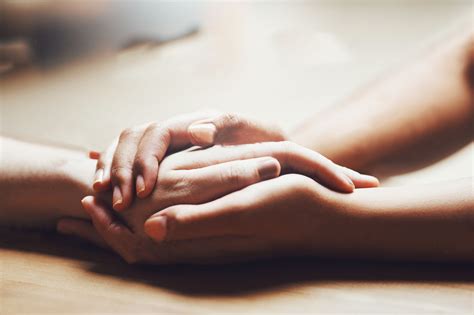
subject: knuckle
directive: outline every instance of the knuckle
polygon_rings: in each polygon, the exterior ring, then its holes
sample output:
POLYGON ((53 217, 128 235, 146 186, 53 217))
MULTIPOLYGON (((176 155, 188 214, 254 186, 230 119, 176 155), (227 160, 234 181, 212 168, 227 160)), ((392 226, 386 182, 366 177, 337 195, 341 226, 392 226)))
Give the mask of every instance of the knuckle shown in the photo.
POLYGON ((235 113, 226 113, 222 115, 220 119, 223 123, 224 126, 230 128, 237 128, 241 127, 244 123, 244 122, 240 115, 239 115, 235 113))
POLYGON ((312 179, 308 177, 296 174, 289 174, 285 175, 290 184, 293 189, 294 196, 297 196, 301 198, 314 197, 316 191, 318 191, 318 184, 312 179))
POLYGON ((123 141, 132 137, 135 137, 140 134, 141 130, 140 127, 130 127, 125 129, 121 132, 121 133, 119 137, 119 141, 123 141))
POLYGON ((143 170, 152 168, 154 166, 150 161, 150 159, 148 159, 144 156, 141 154, 139 155, 137 155, 134 161, 133 168, 136 170, 143 170))
POLYGON ((116 166, 111 168, 111 175, 112 179, 116 181, 123 182, 130 180, 131 180, 132 176, 132 171, 130 168, 122 166, 116 166))
POLYGON ((131 129, 133 128, 127 128, 123 130, 120 134, 119 140, 123 140, 130 137, 130 136, 134 134, 132 133, 135 132, 131 129))
POLYGON ((105 234, 110 235, 115 235, 120 232, 120 226, 114 222, 113 222, 105 226, 105 234))
MULTIPOLYGON (((152 140, 152 141, 147 143, 147 145, 165 142, 170 141, 166 139, 170 139, 171 135, 170 127, 164 124, 159 123, 157 122, 153 122, 146 128, 145 132, 149 138, 150 136, 152 140)), ((155 151, 154 154, 156 153, 155 151)))
POLYGON ((197 200, 201 199, 200 195, 196 193, 196 186, 192 179, 187 177, 182 174, 172 174, 174 175, 163 176, 159 177, 159 184, 160 190, 167 192, 169 195, 169 200, 177 199, 174 201, 178 203, 182 202, 183 198, 186 198, 187 202, 193 203, 197 200))
POLYGON ((166 231, 167 229, 165 241, 166 239, 167 241, 171 235, 171 237, 176 234, 177 227, 178 227, 181 222, 183 222, 183 218, 180 214, 180 212, 178 206, 173 206, 162 212, 162 216, 166 217, 166 231))
POLYGON ((224 172, 223 178, 223 182, 226 183, 233 185, 237 185, 241 184, 244 178, 244 170, 241 166, 233 165, 231 166, 230 166, 226 172, 224 172))
POLYGON ((162 124, 161 124, 157 122, 154 122, 150 123, 146 129, 148 131, 154 131, 159 130, 163 128, 162 124))

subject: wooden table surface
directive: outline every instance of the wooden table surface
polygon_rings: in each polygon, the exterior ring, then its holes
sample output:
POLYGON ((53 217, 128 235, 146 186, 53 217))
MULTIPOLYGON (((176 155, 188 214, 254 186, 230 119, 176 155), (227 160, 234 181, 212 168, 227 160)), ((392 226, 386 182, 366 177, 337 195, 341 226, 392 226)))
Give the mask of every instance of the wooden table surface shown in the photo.
MULTIPOLYGON (((1 134, 35 141, 55 143, 84 148, 103 148, 122 128, 151 120, 161 120, 177 114, 203 108, 242 112, 263 119, 279 122, 283 127, 290 128, 310 114, 339 100, 389 66, 393 68, 413 58, 460 20, 464 19, 473 5, 469 2, 407 2, 403 5, 388 1, 370 2, 324 2, 207 3, 202 5, 203 17, 200 33, 159 47, 129 50, 112 56, 103 56, 44 71, 32 69, 0 79, 1 134)), ((320 261, 308 258, 271 260, 239 265, 146 267, 128 266, 114 255, 75 240, 48 233, 0 230, 1 279, 0 288, 0 314, 100 313, 169 314, 271 314, 357 313, 362 314, 474 314, 473 272, 465 265, 407 264, 340 261, 320 261)), ((411 182, 427 182, 473 175, 473 149, 471 145, 450 158, 424 170, 392 179, 384 185, 396 185, 411 182)))

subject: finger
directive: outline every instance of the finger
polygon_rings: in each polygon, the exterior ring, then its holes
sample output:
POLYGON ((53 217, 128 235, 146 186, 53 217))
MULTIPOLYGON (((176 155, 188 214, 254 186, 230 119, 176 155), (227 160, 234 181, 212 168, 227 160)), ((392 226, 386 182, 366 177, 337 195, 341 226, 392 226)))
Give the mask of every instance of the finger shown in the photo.
POLYGON ((279 176, 281 169, 278 160, 270 157, 261 157, 252 159, 232 161, 197 169, 175 171, 177 176, 181 176, 186 179, 185 185, 190 188, 183 191, 187 196, 189 203, 200 203, 215 199, 258 182, 274 178, 279 176), (193 199, 189 200, 190 195, 193 199))
POLYGON ((377 187, 380 185, 379 181, 376 177, 364 174, 360 174, 360 173, 354 170, 344 167, 341 166, 343 172, 351 179, 355 186, 355 188, 370 188, 377 187))
POLYGON ((267 156, 273 157, 277 159, 285 173, 298 173, 309 177, 332 189, 343 192, 353 192, 354 185, 350 178, 342 171, 341 167, 337 165, 327 158, 316 152, 288 141, 281 142, 268 142, 235 146, 216 146, 203 150, 199 150, 176 156, 175 161, 175 169, 186 169, 197 168, 235 160, 246 159, 267 156), (193 155, 191 159, 189 158, 191 154, 193 155))
POLYGON ((113 208, 118 211, 121 211, 127 208, 133 200, 135 188, 133 181, 133 163, 139 143, 145 131, 145 127, 141 126, 139 127, 125 129, 121 134, 116 148, 114 154, 112 162, 110 175, 113 189, 113 208))
POLYGON ((98 160, 100 157, 100 152, 92 150, 90 150, 88 156, 89 154, 89 158, 94 160, 98 160))
POLYGON ((253 143, 265 141, 281 141, 285 140, 285 136, 281 130, 275 126, 261 123, 247 118, 237 114, 229 113, 222 114, 211 119, 202 120, 194 123, 188 128, 188 134, 191 141, 194 145, 203 146, 208 146, 214 144, 234 144, 253 143))
POLYGON ((171 134, 170 129, 166 126, 161 125, 157 123, 153 123, 147 127, 147 128, 139 143, 133 165, 133 169, 136 177, 135 186, 137 196, 143 198, 148 196, 153 191, 157 178, 159 164, 165 155, 171 142, 171 134))
POLYGON ((187 133, 187 129, 191 123, 204 118, 208 118, 215 114, 208 112, 197 112, 191 114, 179 116, 162 123, 153 123, 148 126, 138 146, 133 168, 135 176, 135 185, 137 196, 142 198, 146 197, 153 191, 157 178, 159 165, 166 153, 184 149, 191 145, 187 133))
POLYGON ((240 190, 208 203, 193 205, 180 205, 172 206, 161 211, 149 218, 144 225, 145 233, 156 242, 178 240, 185 240, 201 238, 210 238, 224 236, 229 236, 246 237, 251 235, 246 232, 246 226, 251 217, 251 211, 245 211, 245 207, 249 208, 249 205, 239 197, 240 190))
POLYGON ((93 189, 97 192, 101 192, 110 189, 110 171, 114 154, 118 143, 118 139, 116 139, 106 150, 102 155, 101 153, 97 162, 95 175, 94 176, 93 189))
MULTIPOLYGON (((277 239, 287 239, 286 244, 293 248, 291 237, 285 237, 285 230, 292 230, 290 226, 294 220, 304 224, 308 222, 306 214, 298 209, 293 209, 295 202, 299 203, 310 194, 318 194, 326 189, 305 176, 290 174, 252 185, 209 202, 195 205, 175 205, 158 212, 146 220, 144 227, 145 233, 152 239, 160 244, 166 244, 170 241, 208 239, 224 237, 254 237, 269 241, 277 239), (280 231, 278 235, 274 235, 275 231, 280 231)), ((299 230, 293 233, 298 234, 299 230)))
POLYGON ((88 213, 97 232, 111 248, 123 257, 127 262, 131 263, 136 260, 133 250, 136 246, 136 241, 130 230, 118 220, 114 216, 112 212, 101 204, 93 196, 88 196, 81 200, 84 209, 88 213))
POLYGON ((81 238, 98 246, 104 248, 108 248, 106 243, 99 235, 90 222, 80 219, 70 219, 68 218, 59 220, 57 224, 57 232, 61 234, 75 236, 81 238))

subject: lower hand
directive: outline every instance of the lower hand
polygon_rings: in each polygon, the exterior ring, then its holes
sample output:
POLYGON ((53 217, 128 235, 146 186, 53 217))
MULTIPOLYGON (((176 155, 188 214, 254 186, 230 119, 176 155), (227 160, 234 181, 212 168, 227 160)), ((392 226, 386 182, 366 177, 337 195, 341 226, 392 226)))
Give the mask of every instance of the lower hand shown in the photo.
POLYGON ((122 251, 127 253, 129 262, 137 262, 158 264, 181 263, 218 263, 242 261, 278 256, 295 255, 330 254, 339 250, 350 237, 351 223, 346 211, 347 205, 341 202, 342 195, 329 190, 306 177, 299 175, 290 174, 255 184, 208 203, 196 205, 174 205, 150 217, 145 224, 146 232, 155 242, 147 238, 138 237, 122 223, 114 218, 112 211, 91 198, 84 200, 84 205, 100 235, 107 240, 112 240, 122 251))

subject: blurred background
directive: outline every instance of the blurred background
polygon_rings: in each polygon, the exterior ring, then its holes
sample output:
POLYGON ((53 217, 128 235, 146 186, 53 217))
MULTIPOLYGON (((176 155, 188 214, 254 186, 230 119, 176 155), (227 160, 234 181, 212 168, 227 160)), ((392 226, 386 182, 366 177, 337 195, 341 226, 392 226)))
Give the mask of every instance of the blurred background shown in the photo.
MULTIPOLYGON (((474 23, 473 3, 469 1, 405 1, 373 0, 230 2, 126 0, 28 0, 0 0, 0 94, 1 134, 22 139, 89 149, 103 149, 123 128, 153 120, 162 120, 181 113, 208 108, 244 113, 260 119, 273 121, 288 129, 308 116, 347 97, 350 93, 384 73, 392 71, 429 51, 429 47, 461 24, 474 23)), ((447 160, 413 174, 393 178, 390 183, 447 179, 466 176, 466 170, 473 170, 472 144, 447 160)))

